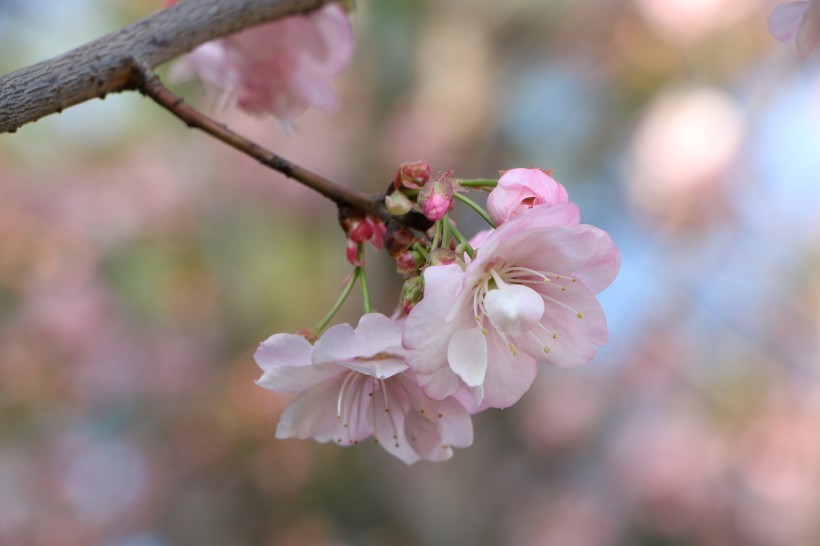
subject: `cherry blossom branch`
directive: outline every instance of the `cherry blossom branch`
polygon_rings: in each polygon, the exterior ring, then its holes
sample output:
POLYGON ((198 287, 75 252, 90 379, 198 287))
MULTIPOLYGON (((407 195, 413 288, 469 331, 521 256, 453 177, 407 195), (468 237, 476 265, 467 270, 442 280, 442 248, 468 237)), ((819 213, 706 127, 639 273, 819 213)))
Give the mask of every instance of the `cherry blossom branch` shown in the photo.
POLYGON ((334 182, 301 166, 295 164, 231 130, 226 126, 212 119, 188 104, 180 97, 164 86, 156 75, 149 73, 146 69, 143 81, 138 87, 139 91, 168 110, 188 126, 199 129, 284 175, 297 181, 330 199, 339 205, 345 205, 384 219, 393 218, 384 207, 384 198, 383 194, 369 195, 334 182))
POLYGON ((67 53, 0 77, 0 133, 13 132, 23 125, 77 104, 96 98, 104 98, 108 93, 135 90, 143 79, 141 66, 151 69, 180 55, 203 43, 235 32, 251 26, 294 14, 312 11, 324 5, 328 0, 183 0, 174 5, 67 53))

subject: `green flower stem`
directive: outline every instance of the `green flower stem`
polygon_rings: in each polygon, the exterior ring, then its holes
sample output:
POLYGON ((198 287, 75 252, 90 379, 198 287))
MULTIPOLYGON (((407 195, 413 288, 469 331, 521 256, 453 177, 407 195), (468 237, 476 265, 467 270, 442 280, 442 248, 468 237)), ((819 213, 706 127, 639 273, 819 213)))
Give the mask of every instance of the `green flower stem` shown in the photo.
POLYGON ((414 243, 412 247, 415 251, 419 253, 424 259, 426 262, 429 258, 429 254, 427 250, 424 246, 419 243, 414 243))
POLYGON ((485 210, 476 203, 462 194, 458 193, 455 193, 455 198, 465 204, 471 208, 485 220, 490 226, 494 228, 496 227, 494 223, 485 210))
MULTIPOLYGON (((362 293, 362 297, 364 314, 368 314, 372 312, 372 308, 371 299, 368 287, 364 266, 356 266, 356 275, 359 279, 362 293)), ((358 256, 358 260, 360 263, 364 263, 364 245, 359 243, 358 256)))
POLYGON ((325 317, 314 327, 317 335, 321 334, 345 302, 358 278, 357 267, 350 276, 349 280, 343 290, 340 296, 334 305, 325 317))
POLYGON ((443 227, 443 223, 439 220, 435 225, 436 230, 433 241, 431 247, 431 251, 437 249, 441 240, 443 227))
POLYGON ((464 246, 466 252, 472 260, 475 256, 475 250, 471 247, 466 239, 454 225, 448 221, 448 229, 453 236, 458 240, 459 244, 464 246))
POLYGON ((498 182, 497 180, 487 179, 457 179, 457 182, 460 186, 468 188, 492 188, 496 186, 498 182))
POLYGON ((443 223, 442 230, 443 234, 442 241, 442 248, 449 249, 450 247, 450 238, 451 230, 450 232, 451 224, 448 213, 447 215, 446 213, 442 221, 443 223))

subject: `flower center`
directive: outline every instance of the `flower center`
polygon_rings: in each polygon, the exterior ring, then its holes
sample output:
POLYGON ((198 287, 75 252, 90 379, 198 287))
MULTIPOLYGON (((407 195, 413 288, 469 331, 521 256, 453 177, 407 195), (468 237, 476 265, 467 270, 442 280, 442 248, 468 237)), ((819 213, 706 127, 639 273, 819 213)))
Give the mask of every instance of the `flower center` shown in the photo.
POLYGON ((540 295, 532 289, 522 285, 505 283, 501 277, 496 271, 492 270, 492 277, 495 282, 496 287, 488 290, 484 297, 483 306, 486 314, 495 328, 501 332, 515 336, 524 335, 538 324, 544 314, 544 301, 540 295))

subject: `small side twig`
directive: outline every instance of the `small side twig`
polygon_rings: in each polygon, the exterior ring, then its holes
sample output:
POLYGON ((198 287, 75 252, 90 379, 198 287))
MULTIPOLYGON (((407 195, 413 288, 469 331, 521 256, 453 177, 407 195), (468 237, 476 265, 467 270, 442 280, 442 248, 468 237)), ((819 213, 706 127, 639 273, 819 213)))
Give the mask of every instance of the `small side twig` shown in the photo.
POLYGON ((383 208, 384 195, 370 195, 341 185, 288 160, 229 129, 226 125, 219 123, 188 104, 180 97, 165 87, 156 75, 144 70, 143 82, 138 87, 140 92, 152 99, 185 123, 189 127, 200 129, 230 146, 288 177, 293 179, 332 200, 338 205, 345 205, 384 219, 392 216, 383 208))

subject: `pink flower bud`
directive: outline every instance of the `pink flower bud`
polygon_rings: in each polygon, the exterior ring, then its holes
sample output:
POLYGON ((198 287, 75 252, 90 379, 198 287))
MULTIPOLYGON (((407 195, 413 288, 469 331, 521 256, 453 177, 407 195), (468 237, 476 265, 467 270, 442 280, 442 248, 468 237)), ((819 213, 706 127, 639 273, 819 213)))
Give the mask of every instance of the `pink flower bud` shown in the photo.
POLYGON ((357 210, 346 208, 341 208, 339 214, 339 221, 348 238, 346 252, 348 261, 354 265, 362 265, 358 259, 358 246, 368 240, 374 248, 378 250, 382 248, 384 244, 384 238, 386 231, 386 227, 380 219, 367 215, 357 210))
POLYGON ((444 217, 453 207, 454 197, 454 184, 449 172, 443 174, 431 184, 428 184, 423 187, 418 197, 418 202, 422 209, 425 216, 432 221, 437 221, 444 217))
POLYGON ((413 203, 405 194, 399 191, 395 191, 385 197, 385 204, 388 211, 392 214, 398 216, 405 214, 412 209, 413 203))
POLYGON ((429 164, 425 162, 408 162, 401 165, 395 177, 395 189, 403 187, 410 189, 419 189, 425 185, 430 179, 431 175, 431 168, 429 164))
POLYGON ((503 172, 497 186, 491 191, 487 201, 487 208, 490 215, 496 225, 500 225, 536 206, 550 206, 569 202, 568 195, 565 188, 551 177, 551 171, 534 168, 517 168, 503 172))

